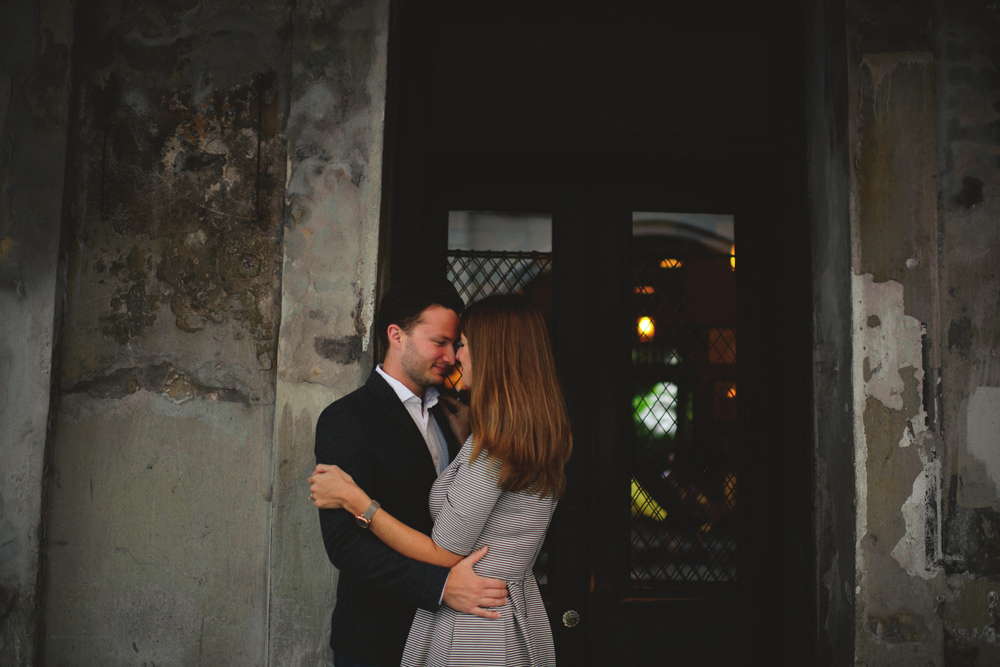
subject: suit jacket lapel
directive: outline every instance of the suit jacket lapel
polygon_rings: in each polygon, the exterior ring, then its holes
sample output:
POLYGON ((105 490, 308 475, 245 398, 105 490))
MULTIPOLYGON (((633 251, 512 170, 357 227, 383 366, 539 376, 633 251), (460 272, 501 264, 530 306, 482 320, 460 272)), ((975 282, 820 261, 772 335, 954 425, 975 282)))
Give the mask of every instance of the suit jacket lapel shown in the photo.
POLYGON ((373 369, 365 385, 379 401, 389 419, 399 431, 402 438, 413 448, 412 452, 432 470, 435 477, 438 475, 425 441, 419 430, 403 404, 391 386, 373 369))
POLYGON ((445 439, 449 455, 449 462, 453 460, 457 455, 463 443, 459 443, 451 428, 443 411, 447 408, 443 402, 439 401, 431 410, 432 413, 438 424, 445 439))

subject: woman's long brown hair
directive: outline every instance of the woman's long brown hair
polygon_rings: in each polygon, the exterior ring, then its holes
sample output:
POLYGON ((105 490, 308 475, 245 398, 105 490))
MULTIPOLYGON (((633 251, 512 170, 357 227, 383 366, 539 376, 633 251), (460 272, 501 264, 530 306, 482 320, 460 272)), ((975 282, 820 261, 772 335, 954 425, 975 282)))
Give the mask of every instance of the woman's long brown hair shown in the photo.
POLYGON ((564 396, 557 376, 546 325, 538 312, 525 297, 517 295, 499 295, 488 297, 469 306, 462 315, 462 326, 472 360, 472 382, 470 402, 470 423, 474 438, 473 462, 484 449, 490 458, 500 463, 499 484, 505 491, 516 492, 526 489, 535 494, 560 496, 565 488, 564 467, 572 452, 572 436, 564 396))

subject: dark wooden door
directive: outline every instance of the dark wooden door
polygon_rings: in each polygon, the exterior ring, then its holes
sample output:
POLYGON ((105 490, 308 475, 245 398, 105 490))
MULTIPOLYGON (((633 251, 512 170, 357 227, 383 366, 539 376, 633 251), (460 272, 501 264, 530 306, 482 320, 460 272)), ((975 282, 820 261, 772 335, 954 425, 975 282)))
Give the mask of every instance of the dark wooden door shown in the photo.
MULTIPOLYGON (((814 610, 810 385, 811 321, 805 191, 800 28, 796 13, 776 5, 633 3, 620 7, 582 3, 468 3, 402 0, 394 4, 386 159, 391 196, 386 200, 392 277, 449 271, 449 211, 498 212, 550 221, 551 245, 541 265, 527 255, 516 258, 518 275, 529 276, 546 261, 549 279, 530 288, 546 299, 559 371, 570 405, 576 447, 568 469, 569 488, 551 528, 541 572, 560 665, 680 665, 805 664, 814 610)), ((466 260, 495 260, 488 250, 466 260)))
POLYGON ((809 480, 807 376, 800 375, 808 339, 803 246, 796 247, 795 220, 757 170, 766 160, 731 161, 722 169, 713 161, 688 159, 673 165, 651 165, 608 188, 592 188, 591 284, 587 308, 564 313, 593 330, 588 349, 572 356, 590 366, 589 397, 576 429, 587 438, 584 467, 574 478, 587 497, 574 499, 583 510, 571 551, 588 554, 587 581, 574 584, 587 591, 585 621, 577 628, 558 628, 568 664, 687 665, 783 664, 801 640, 783 632, 809 616, 800 592, 809 588, 810 570, 801 555, 808 552, 809 480))
MULTIPOLYGON (((729 161, 723 170, 712 160, 642 163, 613 179, 588 173, 577 160, 554 159, 529 165, 514 156, 440 154, 435 161, 436 184, 425 189, 420 219, 426 227, 398 226, 394 236, 405 249, 399 272, 448 271, 448 211, 477 211, 550 217, 552 241, 542 304, 548 310, 557 362, 573 418, 575 449, 568 471, 569 487, 552 526, 541 569, 560 665, 699 665, 780 664, 802 649, 810 611, 810 472, 808 400, 808 301, 804 238, 787 200, 764 183, 763 158, 729 161)), ((503 291, 504 263, 494 267, 486 289, 503 291)), ((535 290, 542 280, 512 288, 535 290)))

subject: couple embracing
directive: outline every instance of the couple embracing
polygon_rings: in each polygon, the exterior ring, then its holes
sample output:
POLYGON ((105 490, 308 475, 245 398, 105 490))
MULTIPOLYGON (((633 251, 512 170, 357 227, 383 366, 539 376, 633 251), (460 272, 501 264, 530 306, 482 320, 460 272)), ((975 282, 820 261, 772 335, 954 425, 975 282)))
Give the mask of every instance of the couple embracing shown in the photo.
POLYGON ((570 426, 543 319, 527 300, 517 295, 490 296, 466 308, 451 284, 443 282, 411 282, 394 287, 383 297, 375 323, 387 354, 363 387, 328 406, 318 419, 315 449, 318 468, 309 480, 312 501, 319 509, 324 545, 339 574, 331 637, 335 667, 388 667, 398 665, 555 665, 551 632, 532 569, 564 484, 564 468, 572 448, 570 426), (457 361, 471 395, 467 407, 437 391, 457 361))

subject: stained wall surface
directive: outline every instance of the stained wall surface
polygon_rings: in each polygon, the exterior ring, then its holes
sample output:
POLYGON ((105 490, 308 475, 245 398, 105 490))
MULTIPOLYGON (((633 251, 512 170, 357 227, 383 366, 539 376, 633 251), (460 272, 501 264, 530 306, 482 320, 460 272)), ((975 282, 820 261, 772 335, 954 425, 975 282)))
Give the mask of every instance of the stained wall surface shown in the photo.
POLYGON ((288 91, 279 78, 289 65, 280 31, 289 25, 288 7, 269 5, 253 8, 226 2, 186 2, 168 6, 102 4, 78 15, 68 189, 68 270, 62 338, 58 358, 58 400, 51 448, 45 545, 43 664, 181 664, 262 663, 266 645, 271 440, 279 312, 281 225, 285 163, 284 120, 288 91))
POLYGON ((1000 367, 997 363, 1000 232, 997 223, 1000 170, 997 128, 1000 123, 1000 13, 989 3, 861 3, 848 11, 851 171, 853 368, 856 516, 856 663, 871 665, 989 665, 1000 660, 997 636, 998 541, 994 540, 998 510, 1000 433, 996 419, 1000 367))
POLYGON ((1000 604, 1000 543, 995 536, 1000 529, 1000 318, 1000 132, 1000 10, 987 2, 947 8, 938 30, 938 106, 938 163, 939 251, 941 255, 941 378, 942 426, 946 440, 946 459, 942 465, 946 492, 943 496, 942 553, 945 581, 943 617, 946 664, 995 664, 1000 661, 1000 604))

